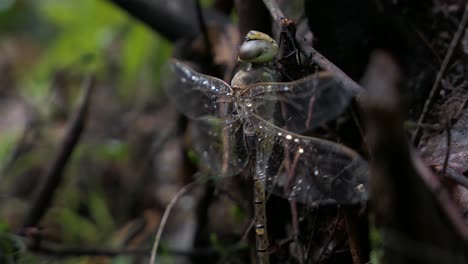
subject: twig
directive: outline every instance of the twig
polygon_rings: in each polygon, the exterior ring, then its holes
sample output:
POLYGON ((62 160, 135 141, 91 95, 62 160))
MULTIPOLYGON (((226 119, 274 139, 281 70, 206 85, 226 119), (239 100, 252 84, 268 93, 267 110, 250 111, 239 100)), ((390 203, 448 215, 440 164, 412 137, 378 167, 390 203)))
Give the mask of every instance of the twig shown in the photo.
POLYGON ((335 74, 343 83, 346 87, 357 93, 358 96, 363 94, 365 92, 364 88, 354 81, 339 68, 330 61, 316 50, 312 47, 307 44, 303 39, 302 41, 298 41, 299 46, 302 52, 308 57, 315 63, 325 70, 329 71, 335 74))
POLYGON ((33 201, 32 205, 22 226, 25 228, 37 225, 40 221, 48 209, 53 198, 55 191, 62 179, 64 169, 72 153, 80 138, 85 126, 85 122, 90 105, 91 96, 95 83, 95 75, 88 75, 83 82, 84 92, 79 107, 67 129, 60 148, 52 162, 52 163, 44 178, 43 182, 36 197, 33 201))
MULTIPOLYGON (((309 58, 318 65, 325 70, 329 71, 335 74, 344 84, 348 88, 357 93, 359 102, 360 96, 364 92, 363 88, 348 76, 340 69, 312 47, 308 45, 305 41, 296 39, 302 52, 303 52, 305 56, 309 58)), ((275 21, 281 28, 281 18, 285 18, 283 14, 279 8, 276 2, 272 0, 263 0, 264 4, 268 9, 271 15, 275 21)))
POLYGON ((156 255, 157 255, 157 251, 161 237, 163 231, 170 213, 175 204, 180 198, 183 195, 193 187, 195 186, 197 182, 193 182, 186 185, 178 191, 171 201, 168 205, 164 213, 160 223, 159 226, 152 249, 151 254, 150 262, 148 263, 152 264, 155 263, 156 255))
POLYGON ((436 76, 436 78, 428 97, 424 104, 422 112, 418 120, 417 125, 416 131, 413 135, 413 144, 417 147, 419 146, 421 134, 422 134, 422 125, 429 110, 429 107, 433 104, 435 95, 438 91, 440 81, 441 81, 450 60, 456 47, 459 42, 464 31, 468 20, 468 2, 465 6, 465 10, 461 20, 458 28, 451 42, 445 57, 439 70, 436 76))

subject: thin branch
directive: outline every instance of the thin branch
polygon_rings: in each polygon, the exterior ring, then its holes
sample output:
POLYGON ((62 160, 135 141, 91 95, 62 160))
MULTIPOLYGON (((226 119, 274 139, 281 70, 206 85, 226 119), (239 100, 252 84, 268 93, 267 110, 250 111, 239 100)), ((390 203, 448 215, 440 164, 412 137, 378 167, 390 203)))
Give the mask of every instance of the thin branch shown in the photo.
POLYGON ((430 107, 433 103, 435 99, 434 96, 439 90, 439 83, 440 83, 455 49, 459 42, 463 33, 464 33, 468 19, 468 2, 465 6, 465 10, 461 20, 458 28, 451 42, 441 66, 438 72, 434 83, 432 87, 428 97, 423 107, 423 109, 417 123, 417 127, 415 132, 413 135, 413 143, 417 148, 419 145, 422 132, 422 125, 425 119, 430 107))
POLYGON ((52 163, 45 176, 42 184, 23 223, 23 228, 34 226, 38 224, 50 206, 55 192, 62 179, 64 169, 70 158, 73 151, 79 140, 84 129, 87 115, 90 106, 91 96, 95 83, 95 75, 90 75, 83 81, 84 92, 78 109, 69 125, 59 150, 53 160, 52 163))
MULTIPOLYGON (((299 39, 295 38, 301 50, 305 56, 309 58, 315 63, 325 70, 329 71, 333 73, 343 82, 345 86, 358 94, 358 102, 360 99, 360 95, 363 94, 364 90, 363 88, 348 76, 339 68, 312 47, 307 44, 304 40, 299 39)), ((264 4, 268 9, 271 15, 277 24, 281 27, 281 19, 284 18, 284 15, 277 5, 276 1, 272 0, 263 0, 264 4)))
POLYGON ((346 87, 357 93, 358 97, 365 92, 364 88, 354 81, 339 68, 330 61, 320 53, 312 47, 307 44, 303 39, 302 41, 298 41, 299 46, 304 55, 311 59, 315 63, 325 70, 329 71, 335 74, 343 83, 346 87))
POLYGON ((186 185, 178 191, 171 201, 168 205, 164 213, 160 223, 159 226, 152 249, 151 254, 150 262, 148 263, 152 264, 156 262, 155 261, 157 255, 157 251, 162 234, 163 231, 170 213, 175 204, 180 198, 183 195, 188 191, 195 186, 197 182, 193 182, 186 185))

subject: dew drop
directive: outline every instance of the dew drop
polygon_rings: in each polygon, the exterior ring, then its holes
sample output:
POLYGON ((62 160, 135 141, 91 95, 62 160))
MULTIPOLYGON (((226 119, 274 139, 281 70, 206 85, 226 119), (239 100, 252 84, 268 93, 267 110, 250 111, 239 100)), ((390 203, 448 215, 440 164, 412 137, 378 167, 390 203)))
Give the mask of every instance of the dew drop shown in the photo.
POLYGON ((359 192, 365 192, 365 188, 363 184, 360 184, 356 186, 355 189, 359 192))

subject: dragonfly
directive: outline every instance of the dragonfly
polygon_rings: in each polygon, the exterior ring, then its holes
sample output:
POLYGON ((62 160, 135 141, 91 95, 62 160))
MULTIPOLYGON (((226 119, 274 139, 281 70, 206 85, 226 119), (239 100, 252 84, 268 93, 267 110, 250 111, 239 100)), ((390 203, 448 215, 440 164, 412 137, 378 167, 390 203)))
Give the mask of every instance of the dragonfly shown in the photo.
POLYGON ((240 47, 238 56, 241 66, 233 78, 230 85, 221 79, 199 73, 178 60, 172 60, 170 64, 170 75, 166 91, 178 110, 193 121, 192 136, 194 150, 198 153, 201 164, 209 168, 211 172, 223 177, 237 175, 249 166, 253 167, 255 227, 258 263, 269 263, 265 207, 266 191, 312 206, 327 204, 356 204, 368 199, 368 165, 361 156, 348 147, 320 138, 302 136, 301 133, 312 130, 334 119, 342 113, 356 94, 346 87, 336 76, 329 72, 318 72, 293 82, 279 82, 281 75, 274 68, 274 59, 279 48, 276 43, 269 35, 256 31, 250 31, 240 47))

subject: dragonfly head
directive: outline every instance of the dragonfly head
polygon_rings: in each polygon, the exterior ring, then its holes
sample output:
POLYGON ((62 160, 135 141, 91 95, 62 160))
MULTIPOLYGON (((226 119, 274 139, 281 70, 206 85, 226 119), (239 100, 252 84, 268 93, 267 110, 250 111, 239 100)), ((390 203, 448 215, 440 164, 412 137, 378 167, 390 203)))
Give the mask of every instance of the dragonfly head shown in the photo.
POLYGON ((238 57, 239 61, 243 62, 252 63, 266 63, 272 61, 278 51, 278 46, 275 40, 274 40, 268 35, 264 33, 257 31, 251 30, 253 31, 249 31, 239 49, 239 53, 238 57))

